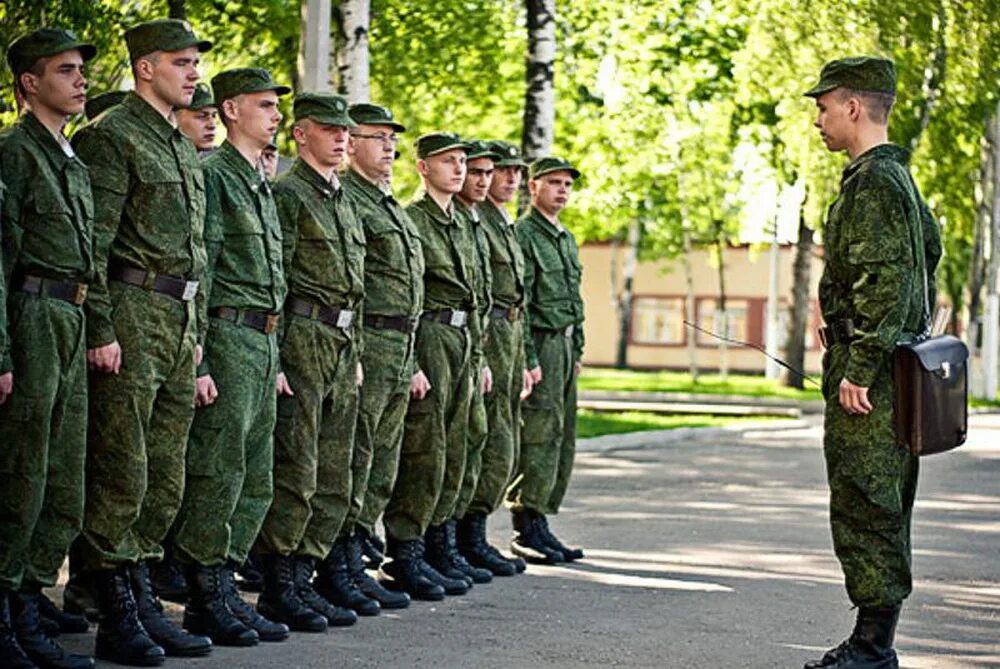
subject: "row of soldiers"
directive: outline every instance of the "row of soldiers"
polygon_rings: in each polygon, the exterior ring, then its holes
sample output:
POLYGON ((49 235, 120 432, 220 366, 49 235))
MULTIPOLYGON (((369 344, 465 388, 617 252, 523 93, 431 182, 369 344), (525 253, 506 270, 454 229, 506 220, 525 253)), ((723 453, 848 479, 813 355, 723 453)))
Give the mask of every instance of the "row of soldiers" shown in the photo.
POLYGON ((583 551, 565 546, 548 527, 566 492, 574 456, 575 386, 583 346, 579 256, 573 237, 558 221, 580 172, 558 156, 525 164, 515 146, 502 142, 466 141, 445 131, 422 135, 415 144, 424 191, 405 209, 391 195, 392 173, 402 126, 384 106, 348 103, 337 95, 303 93, 293 98, 295 164, 272 185, 262 170, 280 121, 279 98, 292 92, 260 68, 224 70, 198 92, 198 58, 212 47, 183 21, 145 22, 124 32, 136 86, 66 140, 64 124, 87 105, 84 65, 97 50, 66 30, 43 28, 14 40, 7 52, 23 114, 0 138, 3 268, 0 334, 0 667, 91 667, 93 659, 64 652, 52 637, 81 623, 45 597, 70 551, 72 591, 93 595, 99 618, 95 656, 131 666, 157 666, 168 656, 203 656, 215 645, 247 646, 287 638, 290 631, 317 632, 420 599, 436 600, 524 569, 524 560, 552 563, 579 559, 583 551), (188 589, 182 627, 167 618, 150 575, 166 549, 183 569, 188 589), (515 559, 486 542, 486 520, 505 501, 513 514, 515 559), (237 591, 234 572, 253 555, 262 567, 263 589, 254 608, 237 591), (515 226, 504 207, 518 191, 526 167, 532 208, 515 226), (201 159, 214 140, 214 111, 226 129, 226 142, 201 159), (366 573, 363 553, 376 558, 386 554, 376 579, 366 573), (383 545, 374 527, 381 517, 387 539, 383 545))

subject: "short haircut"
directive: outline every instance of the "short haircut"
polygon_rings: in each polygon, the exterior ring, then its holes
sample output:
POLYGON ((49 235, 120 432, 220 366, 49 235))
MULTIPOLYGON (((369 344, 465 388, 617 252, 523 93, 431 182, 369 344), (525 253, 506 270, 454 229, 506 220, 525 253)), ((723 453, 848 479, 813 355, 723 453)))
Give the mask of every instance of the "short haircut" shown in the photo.
POLYGON ((131 61, 131 67, 134 75, 138 62, 141 60, 149 60, 154 66, 158 64, 162 56, 162 52, 158 51, 153 52, 137 57, 131 61))
POLYGON ((860 99, 870 121, 882 125, 886 125, 895 102, 895 94, 877 91, 863 91, 846 88, 842 88, 840 92, 840 100, 843 101, 850 97, 855 97, 860 99))
POLYGON ((47 57, 40 57, 33 63, 31 67, 15 77, 16 88, 22 97, 27 97, 27 93, 21 81, 21 76, 24 74, 29 73, 37 77, 43 76, 45 71, 46 66, 49 60, 47 57))

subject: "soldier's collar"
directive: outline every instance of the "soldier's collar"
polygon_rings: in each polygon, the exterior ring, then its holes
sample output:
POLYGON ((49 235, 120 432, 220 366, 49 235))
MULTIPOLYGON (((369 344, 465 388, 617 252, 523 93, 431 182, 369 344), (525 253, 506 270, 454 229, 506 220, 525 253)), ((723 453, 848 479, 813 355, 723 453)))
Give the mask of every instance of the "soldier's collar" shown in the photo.
POLYGON ((216 151, 225 162, 232 167, 236 174, 240 176, 251 189, 255 192, 261 188, 261 183, 266 184, 266 180, 262 172, 248 161, 244 155, 233 145, 227 139, 216 151))
POLYGON ((151 105, 134 92, 130 92, 120 105, 127 109, 163 139, 167 140, 175 133, 181 132, 169 122, 151 105))
POLYGON ((371 181, 351 166, 344 175, 342 181, 353 185, 368 198, 377 203, 381 202, 386 199, 393 203, 396 203, 390 188, 383 188, 383 187, 371 181))
POLYGON ((554 224, 547 218, 536 208, 532 206, 529 217, 538 227, 554 238, 557 238, 569 232, 561 223, 554 224))
POLYGON ((909 164, 910 156, 910 151, 898 145, 890 143, 886 143, 873 147, 856 158, 844 169, 843 178, 846 179, 855 173, 865 164, 873 160, 882 159, 888 159, 899 163, 905 166, 909 164))
POLYGON ((418 199, 418 204, 423 202, 422 206, 431 216, 435 220, 444 225, 457 225, 456 214, 456 205, 454 197, 451 200, 447 211, 443 210, 434 198, 424 189, 422 197, 418 199))
POLYGON ((310 165, 300 157, 295 162, 292 168, 299 176, 321 193, 324 197, 331 198, 335 196, 339 190, 339 178, 336 189, 333 184, 325 178, 310 165))
POLYGON ((59 141, 47 127, 32 113, 29 111, 22 116, 21 122, 24 126, 26 133, 45 148, 50 159, 60 169, 69 161, 75 158, 75 154, 68 155, 59 141))

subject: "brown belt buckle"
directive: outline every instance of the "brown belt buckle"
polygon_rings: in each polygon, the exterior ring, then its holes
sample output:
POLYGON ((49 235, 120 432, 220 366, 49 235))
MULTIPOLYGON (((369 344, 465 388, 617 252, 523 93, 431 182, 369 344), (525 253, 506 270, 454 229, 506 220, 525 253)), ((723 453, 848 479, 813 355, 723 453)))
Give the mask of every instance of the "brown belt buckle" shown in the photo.
POLYGON ((266 334, 272 334, 277 328, 279 320, 279 314, 267 314, 265 323, 264 332, 266 334))
POLYGON ((73 302, 77 306, 82 305, 85 301, 87 296, 88 290, 88 285, 81 283, 76 284, 76 288, 73 302))

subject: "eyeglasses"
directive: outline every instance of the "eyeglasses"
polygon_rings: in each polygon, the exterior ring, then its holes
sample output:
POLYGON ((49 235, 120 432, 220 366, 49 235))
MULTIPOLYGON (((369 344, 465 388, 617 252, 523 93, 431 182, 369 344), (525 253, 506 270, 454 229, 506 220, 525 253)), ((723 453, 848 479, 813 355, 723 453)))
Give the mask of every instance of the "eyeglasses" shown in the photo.
POLYGON ((384 145, 395 146, 399 143, 399 138, 396 134, 388 135, 380 133, 376 134, 370 134, 352 133, 351 137, 377 140, 384 145))

